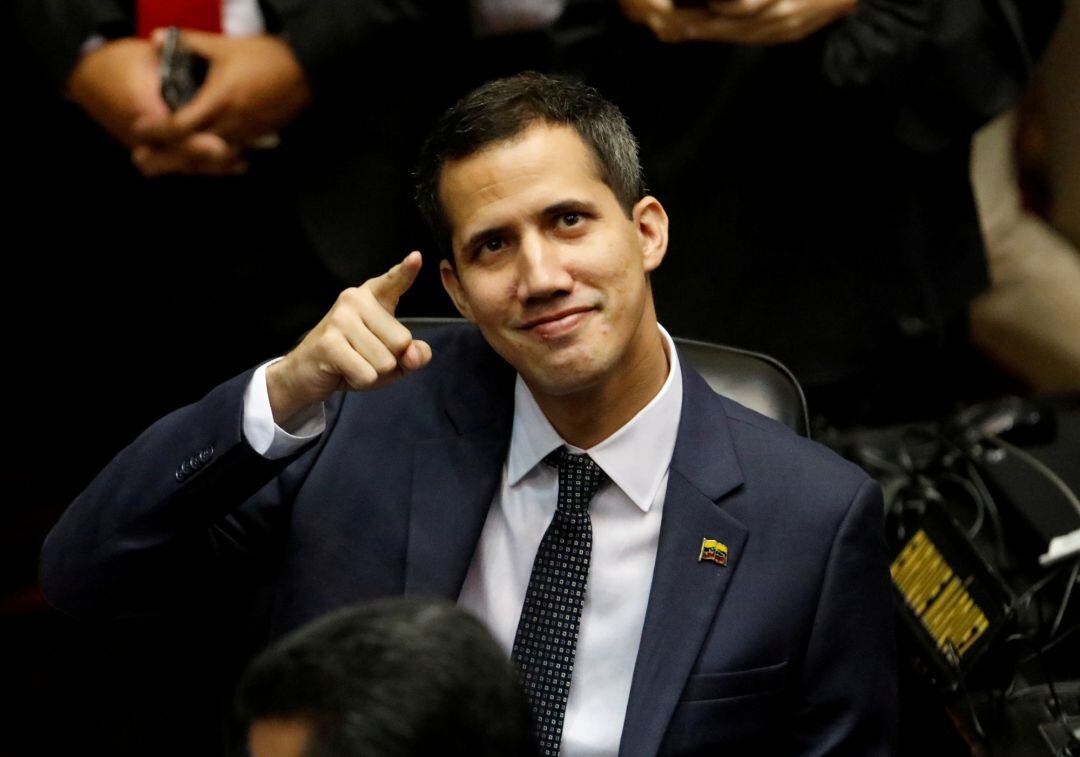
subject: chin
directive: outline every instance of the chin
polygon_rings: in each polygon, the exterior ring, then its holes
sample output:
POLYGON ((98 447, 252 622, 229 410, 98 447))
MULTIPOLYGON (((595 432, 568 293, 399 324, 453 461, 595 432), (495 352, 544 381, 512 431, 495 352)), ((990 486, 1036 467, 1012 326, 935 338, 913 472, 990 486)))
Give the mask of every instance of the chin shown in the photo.
POLYGON ((541 366, 525 365, 518 367, 518 371, 532 390, 551 396, 568 396, 600 384, 607 373, 602 366, 591 360, 571 360, 554 361, 541 366))

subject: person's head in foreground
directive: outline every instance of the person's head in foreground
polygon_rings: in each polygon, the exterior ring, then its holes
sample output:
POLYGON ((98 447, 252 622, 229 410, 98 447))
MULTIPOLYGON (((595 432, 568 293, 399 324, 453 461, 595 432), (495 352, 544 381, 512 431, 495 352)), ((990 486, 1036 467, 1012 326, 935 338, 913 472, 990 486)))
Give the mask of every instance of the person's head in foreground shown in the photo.
POLYGON ((481 622, 450 603, 403 599, 389 599, 343 609, 313 621, 275 643, 252 661, 237 690, 237 712, 247 727, 251 757, 393 757, 425 754, 490 756, 529 755, 534 751, 528 707, 511 665, 481 622))
POLYGON ((478 325, 490 345, 521 374, 534 394, 556 397, 585 390, 637 393, 622 383, 651 386, 667 372, 648 276, 661 263, 667 246, 667 217, 659 201, 645 194, 636 141, 620 111, 589 86, 533 73, 527 73, 487 83, 465 96, 440 119, 425 145, 417 171, 418 203, 449 257, 441 265, 442 282, 461 314, 478 325))

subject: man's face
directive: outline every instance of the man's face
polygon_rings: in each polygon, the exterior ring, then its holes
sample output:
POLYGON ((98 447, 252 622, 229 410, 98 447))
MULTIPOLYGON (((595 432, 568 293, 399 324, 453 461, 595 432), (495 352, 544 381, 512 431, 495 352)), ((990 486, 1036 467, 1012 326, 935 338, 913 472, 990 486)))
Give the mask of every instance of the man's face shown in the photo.
POLYGON ((600 179, 591 149, 571 127, 536 123, 513 140, 499 143, 443 167, 439 193, 450 227, 456 270, 443 260, 442 282, 462 314, 478 325, 490 345, 521 374, 535 394, 565 395, 599 386, 613 378, 633 381, 634 368, 645 363, 644 352, 657 343, 655 317, 647 275, 661 262, 667 244, 667 218, 660 204, 651 196, 637 202, 629 219, 611 189, 600 179))

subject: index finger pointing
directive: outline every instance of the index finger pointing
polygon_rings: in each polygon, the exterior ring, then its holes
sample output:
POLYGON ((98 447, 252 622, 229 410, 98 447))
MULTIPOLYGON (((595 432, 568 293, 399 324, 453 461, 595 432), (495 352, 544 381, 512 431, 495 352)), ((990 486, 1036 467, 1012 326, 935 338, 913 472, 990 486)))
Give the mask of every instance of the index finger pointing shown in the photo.
POLYGON ((416 279, 422 264, 422 257, 419 251, 412 251, 399 263, 382 275, 366 282, 371 292, 381 304, 389 313, 393 314, 398 304, 400 298, 411 286, 416 279))

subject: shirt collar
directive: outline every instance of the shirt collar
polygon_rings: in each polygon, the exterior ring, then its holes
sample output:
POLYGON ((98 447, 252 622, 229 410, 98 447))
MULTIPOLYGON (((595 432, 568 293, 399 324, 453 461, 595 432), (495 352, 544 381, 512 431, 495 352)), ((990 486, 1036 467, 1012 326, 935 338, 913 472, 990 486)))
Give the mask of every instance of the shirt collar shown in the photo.
POLYGON ((643 511, 649 510, 668 469, 675 445, 682 403, 682 380, 679 358, 670 335, 660 326, 668 359, 669 371, 665 382, 656 396, 629 421, 605 440, 588 450, 581 450, 564 441, 546 418, 520 375, 516 379, 514 413, 510 445, 507 461, 507 484, 514 487, 542 461, 546 455, 563 445, 576 452, 585 451, 620 489, 643 511))

